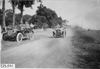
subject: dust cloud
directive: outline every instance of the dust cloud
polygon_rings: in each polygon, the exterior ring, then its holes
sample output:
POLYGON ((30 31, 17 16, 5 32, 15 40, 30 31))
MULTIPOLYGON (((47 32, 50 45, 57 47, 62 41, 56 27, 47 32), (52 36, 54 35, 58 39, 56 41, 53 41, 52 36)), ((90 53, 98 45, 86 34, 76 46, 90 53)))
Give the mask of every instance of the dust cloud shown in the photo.
POLYGON ((65 37, 72 37, 74 34, 74 30, 71 28, 67 28, 66 30, 66 34, 67 36, 65 37))

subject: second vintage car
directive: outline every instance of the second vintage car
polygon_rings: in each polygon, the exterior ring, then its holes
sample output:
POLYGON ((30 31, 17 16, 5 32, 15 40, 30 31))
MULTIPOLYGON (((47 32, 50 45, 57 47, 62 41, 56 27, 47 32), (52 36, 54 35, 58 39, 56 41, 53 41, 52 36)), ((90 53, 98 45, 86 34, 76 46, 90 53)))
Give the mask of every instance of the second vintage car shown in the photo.
POLYGON ((66 30, 65 30, 62 28, 58 28, 53 31, 53 36, 54 38, 59 37, 64 37, 62 38, 66 37, 66 30))

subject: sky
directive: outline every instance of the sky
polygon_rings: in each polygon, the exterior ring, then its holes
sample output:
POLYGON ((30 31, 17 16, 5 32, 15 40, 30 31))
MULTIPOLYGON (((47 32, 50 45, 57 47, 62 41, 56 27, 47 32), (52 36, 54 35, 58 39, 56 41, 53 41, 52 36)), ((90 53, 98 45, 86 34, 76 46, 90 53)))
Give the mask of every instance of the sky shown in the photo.
MULTIPOLYGON (((100 13, 100 0, 42 0, 44 6, 46 6, 46 7, 56 11, 56 13, 64 19, 68 20, 70 25, 74 25, 72 26, 78 25, 87 29, 89 28, 92 29, 100 29, 100 15, 99 17, 100 13)), ((24 10, 24 14, 34 15, 36 10, 37 10, 37 6, 39 6, 39 3, 34 3, 36 4, 32 6, 33 8, 34 9, 28 8, 24 8, 25 12, 24 10)), ((8 9, 12 8, 10 4, 9 2, 8 4, 8 0, 6 0, 6 9, 8 9)), ((20 13, 20 12, 16 7, 16 13, 20 13)), ((1 9, 1 5, 0 7, 1 9)))

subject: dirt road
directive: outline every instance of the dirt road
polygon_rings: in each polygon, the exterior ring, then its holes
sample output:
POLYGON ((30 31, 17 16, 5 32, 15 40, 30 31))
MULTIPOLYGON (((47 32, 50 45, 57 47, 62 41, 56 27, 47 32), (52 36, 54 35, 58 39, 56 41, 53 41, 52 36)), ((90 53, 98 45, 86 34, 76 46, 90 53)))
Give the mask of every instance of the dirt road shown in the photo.
POLYGON ((72 30, 71 29, 67 29, 67 34, 66 38, 52 38, 52 34, 53 33, 49 34, 48 33, 44 35, 50 35, 47 37, 45 37, 36 41, 31 42, 24 45, 23 45, 9 49, 5 50, 1 52, 1 60, 2 64, 15 64, 17 68, 71 68, 73 67, 72 62, 74 62, 74 58, 73 49, 72 42, 71 44, 72 36, 74 35, 72 30))

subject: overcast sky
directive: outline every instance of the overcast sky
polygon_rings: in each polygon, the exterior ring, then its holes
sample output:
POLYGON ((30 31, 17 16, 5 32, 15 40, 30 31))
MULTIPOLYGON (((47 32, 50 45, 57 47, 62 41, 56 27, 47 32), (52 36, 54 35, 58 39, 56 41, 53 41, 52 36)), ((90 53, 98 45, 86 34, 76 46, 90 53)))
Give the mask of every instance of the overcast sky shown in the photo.
MULTIPOLYGON (((43 5, 44 5, 49 8, 51 8, 51 9, 56 11, 58 15, 59 16, 60 16, 64 19, 65 19, 69 20, 71 25, 77 25, 81 26, 85 28, 98 29, 100 29, 100 0, 41 0, 43 1, 43 5)), ((36 10, 37 10, 37 6, 39 6, 39 3, 35 3, 37 4, 33 5, 33 9, 28 8, 24 8, 25 12, 24 10, 24 14, 34 15, 36 10)), ((11 8, 10 2, 9 4, 7 1, 9 0, 6 0, 6 10, 7 9, 11 8)), ((16 13, 19 13, 20 12, 16 7, 16 13)))

